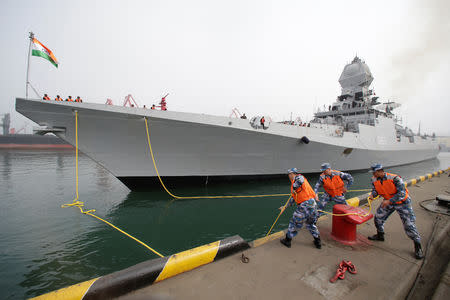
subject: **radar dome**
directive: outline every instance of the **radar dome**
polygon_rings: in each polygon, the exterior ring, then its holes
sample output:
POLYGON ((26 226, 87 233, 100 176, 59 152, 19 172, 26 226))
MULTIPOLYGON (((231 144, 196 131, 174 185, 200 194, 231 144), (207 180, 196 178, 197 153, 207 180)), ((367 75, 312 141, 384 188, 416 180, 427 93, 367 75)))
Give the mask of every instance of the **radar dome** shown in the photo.
POLYGON ((339 82, 343 90, 354 90, 355 87, 369 87, 373 80, 373 77, 368 66, 358 57, 356 56, 351 63, 346 65, 339 79, 339 82))

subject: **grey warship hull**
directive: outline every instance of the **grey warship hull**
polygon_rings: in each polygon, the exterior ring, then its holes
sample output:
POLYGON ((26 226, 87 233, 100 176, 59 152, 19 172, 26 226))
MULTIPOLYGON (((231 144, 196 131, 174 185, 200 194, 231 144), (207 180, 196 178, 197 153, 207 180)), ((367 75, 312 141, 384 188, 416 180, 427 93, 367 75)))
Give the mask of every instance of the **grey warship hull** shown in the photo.
POLYGON ((233 179, 261 177, 276 177, 283 174, 291 167, 297 167, 304 173, 317 173, 321 162, 330 162, 334 168, 344 170, 354 170, 367 169, 371 162, 382 162, 386 167, 412 163, 435 158, 439 152, 437 142, 430 139, 417 139, 413 142, 407 139, 398 141, 393 133, 387 130, 393 125, 387 119, 374 126, 360 124, 359 133, 347 132, 336 134, 334 125, 317 125, 313 127, 302 127, 273 123, 266 129, 256 128, 247 120, 208 115, 84 103, 72 103, 23 99, 16 98, 16 110, 35 122, 50 129, 59 129, 54 133, 70 144, 75 145, 75 119, 74 110, 78 111, 78 141, 80 151, 104 167, 131 189, 159 184, 147 141, 144 117, 148 118, 151 141, 157 168, 164 181, 174 182, 191 178, 203 183, 210 179, 233 179), (307 137, 309 144, 302 141, 302 137, 307 137))

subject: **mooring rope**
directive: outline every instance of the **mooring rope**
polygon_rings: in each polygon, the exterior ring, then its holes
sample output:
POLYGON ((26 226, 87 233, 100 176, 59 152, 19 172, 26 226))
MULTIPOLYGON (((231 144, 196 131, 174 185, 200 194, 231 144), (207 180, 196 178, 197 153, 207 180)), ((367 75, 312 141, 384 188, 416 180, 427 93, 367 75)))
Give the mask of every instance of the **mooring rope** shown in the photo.
MULTIPOLYGON (((174 194, 170 191, 168 189, 165 185, 159 173, 153 151, 150 137, 150 133, 148 123, 147 117, 144 117, 146 132, 147 139, 149 150, 152 160, 155 171, 161 185, 166 192, 172 197, 178 199, 209 199, 232 198, 251 198, 274 197, 285 196, 289 196, 292 194, 271 194, 249 195, 231 195, 209 196, 178 196, 174 194)), ((369 189, 365 189, 363 190, 352 190, 348 192, 369 191, 369 189)))
POLYGON ((76 145, 75 149, 76 153, 76 198, 70 203, 61 205, 62 208, 69 207, 78 207, 81 213, 95 218, 103 222, 118 231, 125 235, 134 240, 151 251, 155 254, 161 257, 165 257, 163 255, 155 250, 145 243, 131 235, 109 222, 94 214, 95 209, 84 211, 83 209, 84 205, 84 201, 79 201, 79 187, 78 164, 78 113, 79 112, 75 111, 75 139, 76 145))

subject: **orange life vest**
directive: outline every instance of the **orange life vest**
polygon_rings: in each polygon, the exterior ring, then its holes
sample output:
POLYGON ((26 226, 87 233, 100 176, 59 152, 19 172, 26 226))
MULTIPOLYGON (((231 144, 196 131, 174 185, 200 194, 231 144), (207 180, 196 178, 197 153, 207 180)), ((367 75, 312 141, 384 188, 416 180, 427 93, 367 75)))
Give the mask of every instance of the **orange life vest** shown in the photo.
MULTIPOLYGON (((394 178, 399 175, 385 172, 387 178, 388 179, 386 179, 382 181, 374 177, 372 179, 375 188, 378 194, 387 200, 391 199, 397 192, 397 189, 393 181, 394 178)), ((406 193, 405 197, 401 200, 397 202, 394 203, 396 204, 400 204, 408 198, 409 194, 408 190, 405 186, 406 193)))
POLYGON ((76 97, 75 102, 82 102, 81 98, 77 98, 76 97))
POLYGON ((73 102, 73 99, 69 98, 67 98, 66 101, 73 102))
POLYGON ((295 177, 294 179, 291 183, 291 192, 292 196, 296 202, 298 204, 302 204, 301 203, 310 199, 314 199, 316 195, 310 185, 306 178, 304 178, 304 181, 302 185, 294 191, 293 185, 295 181, 295 177))
POLYGON ((323 187, 326 192, 327 193, 332 197, 339 196, 343 194, 344 192, 343 190, 345 186, 344 181, 341 179, 340 174, 341 172, 334 170, 332 170, 331 178, 325 175, 325 172, 320 175, 325 177, 323 177, 323 187))
POLYGON ((63 99, 59 97, 57 97, 56 96, 55 101, 63 101, 63 99))
POLYGON ((43 100, 51 100, 50 97, 46 96, 45 97, 44 95, 43 100))

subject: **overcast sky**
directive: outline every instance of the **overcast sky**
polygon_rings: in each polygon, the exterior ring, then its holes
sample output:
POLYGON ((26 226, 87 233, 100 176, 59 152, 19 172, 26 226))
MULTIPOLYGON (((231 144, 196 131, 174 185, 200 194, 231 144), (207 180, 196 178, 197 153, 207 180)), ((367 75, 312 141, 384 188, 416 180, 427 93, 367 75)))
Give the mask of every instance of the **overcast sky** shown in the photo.
POLYGON ((20 128, 27 120, 14 111, 15 97, 25 97, 25 83, 28 46, 28 32, 33 31, 38 39, 53 51, 60 63, 58 70, 43 58, 31 57, 30 81, 41 94, 81 97, 87 102, 105 103, 107 97, 121 105, 126 94, 132 94, 141 105, 156 103, 166 92, 171 94, 167 97, 169 110, 203 113, 228 116, 234 106, 248 115, 269 115, 276 120, 289 119, 292 111, 294 117, 311 118, 315 108, 331 104, 340 93, 339 77, 344 66, 357 54, 368 64, 375 79, 372 84, 380 99, 400 102, 403 106, 397 111, 402 115, 404 124, 416 130, 421 120, 422 132, 450 135, 450 0, 333 1, 260 1, 230 0, 224 1, 202 0, 178 1, 45 1, 1 0, 0 5, 0 35, 3 45, 0 49, 0 113, 12 112, 13 127, 20 128))

